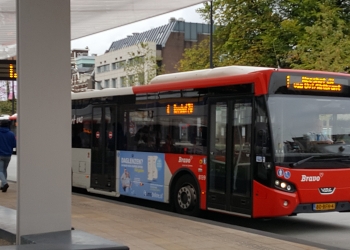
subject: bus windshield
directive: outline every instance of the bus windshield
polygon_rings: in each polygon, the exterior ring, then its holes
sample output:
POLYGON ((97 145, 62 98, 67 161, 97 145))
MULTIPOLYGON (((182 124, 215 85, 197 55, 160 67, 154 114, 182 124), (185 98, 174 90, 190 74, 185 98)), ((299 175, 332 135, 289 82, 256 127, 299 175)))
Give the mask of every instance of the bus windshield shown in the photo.
POLYGON ((271 95, 268 99, 268 105, 270 113, 270 117, 272 133, 273 146, 276 164, 286 165, 291 167, 308 168, 318 167, 331 168, 346 167, 350 161, 350 99, 337 97, 297 95, 271 95))

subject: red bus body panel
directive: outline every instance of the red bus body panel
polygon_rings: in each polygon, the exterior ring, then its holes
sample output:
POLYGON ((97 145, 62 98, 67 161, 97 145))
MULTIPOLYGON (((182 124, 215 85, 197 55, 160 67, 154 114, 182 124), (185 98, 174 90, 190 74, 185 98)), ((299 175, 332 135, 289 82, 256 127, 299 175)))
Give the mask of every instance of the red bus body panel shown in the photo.
POLYGON ((197 180, 199 185, 200 191, 199 189, 200 197, 200 209, 206 209, 206 204, 207 174, 206 176, 207 170, 207 163, 206 156, 200 155, 178 154, 165 154, 165 160, 168 167, 173 177, 179 169, 186 169, 193 173, 197 180))
POLYGON ((290 193, 271 188, 266 187, 256 182, 253 183, 253 202, 254 206, 253 213, 253 217, 270 217, 291 215, 299 204, 309 204, 335 202, 350 202, 350 169, 292 169, 280 167, 276 167, 276 174, 279 179, 293 184, 296 188, 296 192, 290 193), (330 194, 321 194, 319 188, 335 188, 334 192, 330 194), (284 173, 288 171, 290 174, 286 175, 288 179, 279 173, 284 173), (283 205, 284 201, 288 201, 288 206, 283 205))
POLYGON ((253 211, 252 218, 266 217, 270 217, 283 216, 292 214, 296 207, 299 203, 298 195, 295 193, 289 193, 270 188, 267 187, 253 180, 253 211), (289 203, 288 207, 283 206, 283 202, 287 200, 289 203))

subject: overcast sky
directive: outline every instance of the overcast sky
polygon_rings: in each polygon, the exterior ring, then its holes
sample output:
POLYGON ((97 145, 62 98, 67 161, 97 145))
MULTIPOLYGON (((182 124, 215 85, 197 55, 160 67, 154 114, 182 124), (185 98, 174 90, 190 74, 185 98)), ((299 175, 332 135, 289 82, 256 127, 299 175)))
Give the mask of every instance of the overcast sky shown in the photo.
POLYGON ((139 33, 158 27, 168 24, 170 18, 173 17, 177 19, 182 18, 187 22, 202 23, 204 22, 196 11, 198 8, 203 6, 203 4, 199 4, 191 7, 176 11, 156 17, 145 20, 132 24, 127 25, 107 31, 92 35, 87 37, 74 40, 71 43, 71 49, 82 49, 88 46, 89 50, 89 55, 94 54, 100 55, 107 51, 112 43, 112 42, 125 38, 135 32, 139 32, 139 33))

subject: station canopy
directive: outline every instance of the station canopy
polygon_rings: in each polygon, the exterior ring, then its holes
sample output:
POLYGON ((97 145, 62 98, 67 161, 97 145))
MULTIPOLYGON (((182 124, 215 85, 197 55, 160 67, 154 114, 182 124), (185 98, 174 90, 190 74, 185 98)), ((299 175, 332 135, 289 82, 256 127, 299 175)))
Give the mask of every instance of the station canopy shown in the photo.
MULTIPOLYGON (((71 4, 71 39, 73 40, 122 26, 181 9, 205 2, 207 2, 202 0, 115 0, 70 0, 71 4)), ((0 0, 0 59, 5 59, 16 55, 16 0, 0 0)))

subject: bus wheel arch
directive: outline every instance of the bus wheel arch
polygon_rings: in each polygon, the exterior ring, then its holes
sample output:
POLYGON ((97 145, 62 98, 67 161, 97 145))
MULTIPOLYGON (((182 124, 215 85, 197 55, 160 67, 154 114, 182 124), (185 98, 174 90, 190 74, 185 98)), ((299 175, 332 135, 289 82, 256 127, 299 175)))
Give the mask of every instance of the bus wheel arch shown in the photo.
POLYGON ((188 171, 182 171, 177 173, 174 177, 172 181, 170 193, 170 199, 173 210, 178 213, 193 216, 197 216, 199 213, 200 196, 199 185, 194 175, 188 171))

